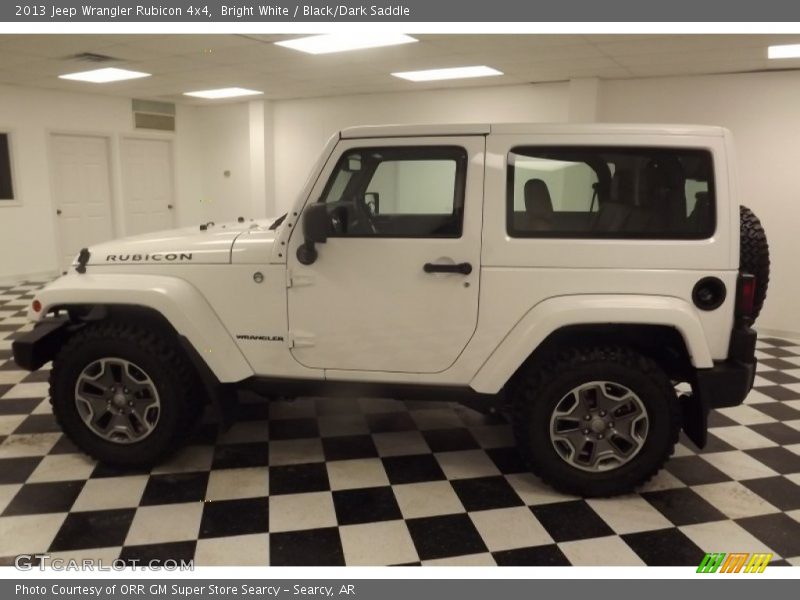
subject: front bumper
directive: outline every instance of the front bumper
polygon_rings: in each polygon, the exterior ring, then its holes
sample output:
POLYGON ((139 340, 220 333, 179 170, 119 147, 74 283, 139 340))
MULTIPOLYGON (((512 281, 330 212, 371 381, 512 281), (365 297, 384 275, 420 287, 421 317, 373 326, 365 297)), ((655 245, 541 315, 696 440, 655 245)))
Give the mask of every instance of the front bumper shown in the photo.
POLYGON ((682 397, 683 427, 688 437, 700 448, 705 446, 707 439, 707 420, 709 411, 714 408, 733 407, 741 404, 752 388, 754 380, 757 361, 755 354, 756 332, 748 327, 737 327, 732 333, 727 360, 716 362, 712 369, 697 369, 692 385, 693 395, 682 397))
POLYGON ((14 340, 12 344, 12 352, 14 360, 18 366, 26 370, 35 371, 54 358, 58 351, 69 335, 71 330, 71 322, 67 316, 46 318, 36 324, 33 330, 14 340))

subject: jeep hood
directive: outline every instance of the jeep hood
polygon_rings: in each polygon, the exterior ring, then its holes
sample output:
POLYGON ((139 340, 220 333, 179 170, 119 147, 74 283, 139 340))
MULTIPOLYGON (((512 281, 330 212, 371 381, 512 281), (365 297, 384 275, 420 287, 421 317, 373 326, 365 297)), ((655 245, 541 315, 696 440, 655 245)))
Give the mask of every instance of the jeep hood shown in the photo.
POLYGON ((274 238, 274 232, 268 229, 275 219, 269 219, 239 223, 227 223, 216 225, 210 225, 206 230, 200 230, 199 226, 195 226, 118 239, 88 247, 90 255, 86 264, 90 266, 109 266, 129 264, 231 264, 232 249, 237 238, 245 232, 256 231, 262 232, 262 236, 274 238))

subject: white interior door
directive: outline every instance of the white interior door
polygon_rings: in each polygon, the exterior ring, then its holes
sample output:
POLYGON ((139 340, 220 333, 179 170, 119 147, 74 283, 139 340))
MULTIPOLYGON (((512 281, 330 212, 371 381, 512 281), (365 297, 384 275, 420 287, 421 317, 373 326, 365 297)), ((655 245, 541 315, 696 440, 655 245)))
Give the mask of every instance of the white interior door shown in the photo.
POLYGON ((103 137, 54 134, 51 139, 52 155, 52 176, 58 223, 59 251, 59 262, 62 270, 68 268, 81 248, 109 240, 114 236, 111 209, 111 192, 108 139, 103 137))
POLYGON ((123 196, 125 211, 125 227, 127 235, 135 235, 174 228, 173 209, 174 204, 172 142, 168 140, 146 139, 123 139, 121 145, 123 196))

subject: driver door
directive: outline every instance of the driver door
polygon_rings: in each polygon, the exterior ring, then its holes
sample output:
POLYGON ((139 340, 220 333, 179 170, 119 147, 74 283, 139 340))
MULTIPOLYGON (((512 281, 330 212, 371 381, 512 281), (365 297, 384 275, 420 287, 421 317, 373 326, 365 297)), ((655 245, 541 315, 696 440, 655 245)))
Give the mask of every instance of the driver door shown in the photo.
POLYGON ((316 186, 309 202, 324 202, 331 224, 328 242, 316 245, 317 260, 306 267, 297 260, 296 249, 303 242, 300 221, 289 243, 288 317, 293 357, 304 366, 329 370, 410 373, 436 373, 448 369, 466 346, 477 326, 480 273, 481 219, 485 138, 481 136, 433 138, 353 139, 340 142, 316 186))

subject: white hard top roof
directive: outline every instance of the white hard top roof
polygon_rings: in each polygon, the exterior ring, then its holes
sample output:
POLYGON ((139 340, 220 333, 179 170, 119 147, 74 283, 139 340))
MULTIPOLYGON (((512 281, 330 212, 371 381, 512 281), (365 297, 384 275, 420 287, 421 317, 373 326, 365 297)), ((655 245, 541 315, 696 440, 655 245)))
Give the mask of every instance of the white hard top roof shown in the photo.
POLYGON ((654 134, 669 135, 720 137, 725 135, 726 131, 723 127, 702 125, 658 124, 613 124, 591 123, 505 123, 483 124, 437 124, 365 126, 346 128, 339 133, 342 139, 364 138, 397 137, 477 135, 498 134, 571 134, 592 135, 611 134, 650 135, 654 134))

